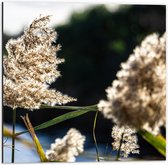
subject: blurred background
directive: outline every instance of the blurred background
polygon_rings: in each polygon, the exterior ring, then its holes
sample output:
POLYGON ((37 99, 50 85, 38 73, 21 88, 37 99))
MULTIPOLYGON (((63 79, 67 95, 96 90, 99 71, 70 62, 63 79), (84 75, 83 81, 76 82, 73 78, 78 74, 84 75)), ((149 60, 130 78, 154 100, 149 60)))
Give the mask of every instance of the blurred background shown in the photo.
MULTIPOLYGON (((76 105, 83 106, 97 104, 102 99, 106 98, 105 90, 112 82, 116 78, 116 74, 120 67, 121 62, 125 62, 132 52, 135 46, 139 45, 145 36, 154 32, 158 33, 161 35, 165 32, 166 22, 166 6, 162 5, 121 5, 105 4, 100 5, 85 3, 66 3, 46 2, 4 2, 3 7, 3 53, 6 54, 5 45, 10 38, 16 38, 23 33, 23 29, 29 25, 32 21, 41 14, 53 15, 51 25, 58 33, 57 43, 62 44, 62 50, 58 52, 58 57, 65 59, 65 63, 58 65, 62 75, 56 82, 51 85, 51 88, 55 88, 63 93, 78 99, 78 102, 73 102, 67 105, 76 105)), ((50 149, 50 144, 54 142, 55 138, 63 136, 69 128, 74 127, 81 131, 87 138, 85 146, 85 150, 93 154, 93 159, 86 156, 77 159, 77 161, 95 161, 96 156, 92 132, 93 123, 95 113, 91 112, 79 117, 72 119, 37 132, 38 137, 43 143, 45 149, 50 149)), ((97 141, 101 156, 106 155, 114 156, 116 153, 111 151, 111 144, 112 140, 111 136, 112 122, 106 119, 99 113, 97 122, 96 131, 97 141)), ((29 111, 17 109, 17 127, 18 131, 26 129, 19 115, 25 115, 28 111, 33 127, 67 112, 67 110, 57 110, 53 109, 29 111)), ((140 148, 140 155, 131 155, 138 159, 154 160, 159 159, 164 159, 153 147, 138 136, 140 148)), ((4 107, 3 114, 4 123, 10 128, 12 120, 12 111, 9 107, 4 107)), ((4 147, 4 161, 10 162, 7 157, 10 156, 11 148, 4 147)), ((36 160, 26 157, 21 158, 15 160, 19 162, 31 162, 36 160)), ((10 138, 5 143, 10 143, 10 138)), ((163 134, 165 137, 165 130, 163 129, 163 134)), ((16 155, 22 153, 17 151, 16 155)))

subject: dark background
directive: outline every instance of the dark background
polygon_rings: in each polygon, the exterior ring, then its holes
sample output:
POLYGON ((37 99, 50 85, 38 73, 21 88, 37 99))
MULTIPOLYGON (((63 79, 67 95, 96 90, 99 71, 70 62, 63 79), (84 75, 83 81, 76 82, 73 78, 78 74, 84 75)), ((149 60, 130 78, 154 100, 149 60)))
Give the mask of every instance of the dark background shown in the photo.
MULTIPOLYGON (((128 57, 133 51, 133 50, 137 44, 138 46, 145 36, 154 32, 158 32, 161 36, 165 32, 166 22, 166 6, 150 5, 121 5, 119 10, 115 12, 111 12, 103 5, 99 5, 93 8, 88 9, 83 12, 77 13, 73 13, 68 23, 67 24, 55 27, 55 29, 58 33, 57 43, 62 44, 62 49, 57 56, 65 59, 65 63, 59 66, 62 76, 51 85, 51 87, 78 99, 78 101, 66 105, 76 105, 83 106, 97 104, 101 99, 105 99, 106 97, 105 89, 109 86, 116 77, 116 73, 120 68, 120 63, 126 61, 128 57)), ((92 131, 94 116, 94 111, 81 116, 64 122, 46 129, 38 132, 53 135, 59 130, 67 130, 72 127, 79 129, 84 134, 88 135, 91 139, 90 143, 93 143, 92 135, 92 131)), ((67 110, 57 110, 53 109, 49 110, 36 110, 32 112, 20 109, 17 109, 17 123, 23 125, 23 123, 19 116, 28 112, 31 121, 34 126, 67 112, 67 110)), ((96 130, 98 144, 101 143, 110 145, 112 140, 111 136, 112 122, 106 119, 99 112, 96 130)), ((147 143, 139 136, 139 142, 141 150, 140 158, 144 158, 148 155, 152 159, 164 159, 152 146, 147 143)), ((9 107, 4 107, 4 123, 11 123, 12 119, 12 111, 9 107)), ((15 36, 9 36, 6 34, 3 35, 3 48, 9 38, 16 38, 24 32, 22 32, 15 36)), ((165 134, 165 130, 163 128, 163 134, 165 134)), ((6 53, 5 48, 2 52, 6 53)))

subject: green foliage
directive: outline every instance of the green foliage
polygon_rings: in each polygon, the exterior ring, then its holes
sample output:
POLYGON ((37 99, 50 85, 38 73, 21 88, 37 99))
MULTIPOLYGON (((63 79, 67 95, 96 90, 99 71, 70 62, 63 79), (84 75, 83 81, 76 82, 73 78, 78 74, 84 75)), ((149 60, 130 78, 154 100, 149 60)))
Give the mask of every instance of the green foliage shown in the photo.
POLYGON ((38 130, 46 128, 59 123, 64 121, 70 119, 77 117, 86 113, 90 111, 86 110, 86 111, 81 110, 77 110, 77 111, 70 112, 55 118, 39 125, 34 128, 36 130, 38 130))
POLYGON ((153 135, 147 131, 143 130, 139 131, 139 134, 149 143, 161 153, 162 155, 166 157, 166 141, 163 136, 160 135, 156 136, 153 135))
POLYGON ((42 163, 43 162, 47 162, 48 161, 46 157, 45 153, 41 144, 37 136, 35 134, 33 140, 33 141, 36 147, 37 152, 42 163))
POLYGON ((29 133, 31 136, 33 141, 36 148, 36 150, 38 154, 41 161, 42 162, 46 162, 48 161, 46 157, 45 153, 41 144, 37 136, 36 135, 36 134, 32 125, 29 119, 28 114, 25 115, 27 116, 21 116, 21 117, 27 128, 29 133))
POLYGON ((58 109, 71 110, 80 110, 78 109, 83 110, 85 111, 86 110, 93 111, 97 111, 97 105, 85 106, 49 106, 44 104, 39 108, 42 109, 52 109, 50 108, 54 109, 58 109))
POLYGON ((124 52, 126 48, 125 43, 124 41, 120 40, 116 40, 116 41, 109 43, 109 49, 113 50, 118 53, 120 54, 124 52))
MULTIPOLYGON (((51 126, 57 124, 66 120, 74 118, 84 114, 91 111, 95 111, 91 108, 83 108, 85 107, 81 108, 78 110, 70 112, 67 113, 52 119, 39 125, 34 127, 34 130, 40 130, 51 126)), ((18 136, 24 133, 26 133, 29 131, 25 130, 27 131, 23 131, 15 134, 15 136, 18 136)), ((68 106, 70 107, 68 108, 65 106, 64 108, 70 109, 70 110, 74 109, 78 109, 78 107, 76 108, 77 107, 72 107, 68 106)), ((46 106, 47 108, 49 107, 47 106, 46 106)))

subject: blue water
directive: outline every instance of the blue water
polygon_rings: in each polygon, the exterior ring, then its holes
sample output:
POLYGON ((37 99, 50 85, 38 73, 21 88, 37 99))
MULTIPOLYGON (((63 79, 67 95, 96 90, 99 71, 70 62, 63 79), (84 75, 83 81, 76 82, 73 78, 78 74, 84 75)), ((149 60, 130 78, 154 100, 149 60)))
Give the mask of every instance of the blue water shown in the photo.
MULTIPOLYGON (((32 147, 31 148, 21 143, 16 140, 15 143, 15 149, 16 147, 15 154, 15 163, 33 163, 40 162, 38 155, 34 146, 32 147)), ((96 158, 96 154, 95 145, 91 143, 92 138, 91 140, 89 137, 86 137, 86 141, 84 149, 85 149, 85 152, 82 154, 76 157, 76 162, 93 162, 97 161, 96 158)), ((44 151, 45 151, 48 149, 50 149, 50 144, 53 143, 54 143, 55 138, 62 137, 65 135, 65 130, 63 131, 57 131, 56 135, 51 134, 51 136, 47 134, 39 134, 37 131, 36 133, 43 147, 44 151)), ((112 151, 111 146, 110 146, 103 144, 98 144, 99 154, 101 162, 102 161, 111 161, 115 160, 116 156, 116 152, 112 151)), ((3 149, 4 157, 4 163, 11 163, 11 138, 6 138, 5 136, 3 140, 4 146, 4 151, 3 149)), ((30 142, 32 142, 32 140, 29 134, 27 133, 23 134, 19 136, 21 137, 28 140, 30 142)), ((25 129, 17 125, 16 128, 16 132, 20 132, 24 130, 25 129)), ((9 125, 8 128, 11 128, 9 125)), ((131 158, 127 159, 128 160, 131 158)))

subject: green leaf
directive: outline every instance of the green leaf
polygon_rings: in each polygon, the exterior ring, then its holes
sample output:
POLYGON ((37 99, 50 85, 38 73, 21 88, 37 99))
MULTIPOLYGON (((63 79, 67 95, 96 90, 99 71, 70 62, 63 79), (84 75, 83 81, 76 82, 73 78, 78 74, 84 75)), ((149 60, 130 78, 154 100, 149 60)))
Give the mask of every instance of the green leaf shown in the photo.
MULTIPOLYGON (((92 110, 84 109, 83 110, 79 110, 70 112, 57 117, 52 119, 53 120, 50 120, 39 125, 34 127, 34 130, 40 130, 51 126, 57 124, 66 120, 74 118, 84 114, 92 110)), ((18 136, 27 132, 28 132, 27 129, 26 131, 20 132, 15 134, 15 136, 18 136)))
POLYGON ((45 153, 41 144, 37 136, 35 134, 32 138, 36 147, 37 152, 40 158, 41 162, 48 162, 47 158, 46 157, 45 153))
POLYGON ((22 119, 26 126, 31 137, 33 141, 38 154, 41 161, 42 162, 46 162, 48 161, 42 146, 37 136, 36 135, 36 134, 32 125, 28 116, 28 114, 25 115, 27 116, 21 116, 22 119))
POLYGON ((144 130, 140 130, 138 133, 148 142, 159 151, 162 155, 166 157, 166 142, 165 138, 161 135, 159 135, 155 136, 148 132, 149 131, 144 130))

